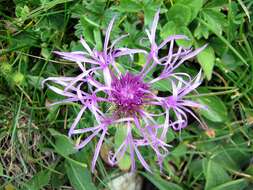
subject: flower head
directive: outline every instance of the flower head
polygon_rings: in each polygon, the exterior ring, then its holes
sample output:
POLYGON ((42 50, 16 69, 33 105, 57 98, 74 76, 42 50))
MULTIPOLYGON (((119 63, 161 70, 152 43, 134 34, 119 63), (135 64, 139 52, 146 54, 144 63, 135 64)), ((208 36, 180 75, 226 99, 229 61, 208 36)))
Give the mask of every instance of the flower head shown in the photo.
POLYGON ((114 78, 112 82, 111 89, 112 87, 111 99, 115 104, 118 109, 119 112, 123 112, 127 114, 131 114, 131 112, 138 112, 138 109, 142 109, 140 108, 145 102, 146 97, 147 99, 147 95, 145 91, 149 89, 148 85, 143 82, 140 76, 136 76, 128 72, 124 75, 120 76, 120 78, 114 78))
POLYGON ((81 71, 78 76, 70 77, 50 77, 44 81, 51 90, 61 95, 66 97, 66 99, 53 104, 73 102, 81 104, 81 108, 69 131, 70 138, 75 135, 86 134, 84 139, 77 144, 75 148, 80 149, 87 145, 94 137, 100 137, 95 148, 92 164, 92 171, 93 171, 102 145, 106 136, 114 136, 114 130, 109 130, 119 125, 126 126, 127 131, 124 139, 122 143, 115 151, 111 151, 108 159, 112 165, 116 165, 119 161, 127 152, 130 156, 132 171, 136 169, 135 159, 137 158, 146 170, 151 171, 150 167, 139 149, 142 147, 148 147, 153 150, 157 158, 157 161, 161 169, 164 158, 169 154, 168 148, 171 146, 166 143, 166 136, 169 128, 176 130, 180 130, 188 125, 187 113, 199 120, 191 109, 192 107, 203 108, 203 106, 195 102, 185 99, 185 95, 196 89, 201 83, 201 71, 195 79, 185 73, 174 73, 175 69, 181 65, 184 61, 197 55, 205 46, 193 51, 192 49, 182 47, 178 47, 176 53, 174 47, 176 39, 187 39, 187 36, 179 35, 170 36, 160 44, 156 43, 155 38, 159 15, 159 10, 155 16, 151 30, 147 32, 148 37, 151 45, 149 51, 140 49, 114 48, 116 43, 125 36, 121 36, 109 45, 109 36, 113 26, 114 18, 110 23, 107 30, 105 38, 103 51, 92 50, 85 41, 84 38, 80 40, 85 50, 84 52, 54 52, 63 58, 77 63, 81 71), (120 71, 116 64, 115 60, 119 57, 126 55, 131 55, 137 53, 143 53, 146 57, 146 62, 140 72, 136 74, 126 71, 120 71), (172 86, 172 95, 167 97, 159 97, 153 87, 153 83, 163 79, 170 79, 172 86), (77 124, 81 119, 84 112, 90 112, 95 118, 95 126, 84 128, 77 128, 77 124), (150 81, 146 76, 157 67, 162 68, 161 74, 150 81), (170 45, 166 55, 161 58, 159 51, 167 46, 165 45, 170 45), (166 118, 162 124, 158 122, 159 117, 166 118), (48 84, 49 80, 62 88, 48 84), (149 110, 156 110, 154 113, 149 110))

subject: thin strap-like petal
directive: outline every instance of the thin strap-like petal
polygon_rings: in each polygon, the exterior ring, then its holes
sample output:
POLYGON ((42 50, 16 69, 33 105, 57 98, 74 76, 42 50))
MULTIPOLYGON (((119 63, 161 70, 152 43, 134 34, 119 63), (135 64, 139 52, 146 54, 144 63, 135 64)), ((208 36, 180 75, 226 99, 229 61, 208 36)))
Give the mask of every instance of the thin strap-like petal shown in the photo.
POLYGON ((81 35, 80 41, 83 46, 87 52, 91 55, 93 55, 93 53, 89 46, 83 38, 81 35))
POLYGON ((104 52, 106 55, 107 51, 107 50, 109 42, 110 35, 113 25, 115 18, 114 16, 113 18, 110 22, 106 32, 104 43, 104 52))
POLYGON ((103 129, 103 132, 101 136, 100 137, 99 141, 96 146, 95 151, 92 162, 92 166, 91 169, 92 167, 92 172, 94 172, 95 167, 98 156, 103 142, 105 135, 107 130, 103 129))
POLYGON ((87 107, 88 106, 83 106, 81 110, 79 112, 73 123, 70 128, 68 134, 69 137, 71 137, 75 128, 80 120, 83 114, 87 107))

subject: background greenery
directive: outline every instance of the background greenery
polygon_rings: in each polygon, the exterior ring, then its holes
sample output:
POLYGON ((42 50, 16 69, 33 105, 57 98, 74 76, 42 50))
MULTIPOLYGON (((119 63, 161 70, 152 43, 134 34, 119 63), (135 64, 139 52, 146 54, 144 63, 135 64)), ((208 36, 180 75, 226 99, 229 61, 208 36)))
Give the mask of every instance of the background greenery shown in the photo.
MULTIPOLYGON (((200 129, 192 119, 189 126, 180 133, 170 131, 168 138, 169 143, 173 145, 171 153, 166 159, 163 173, 159 172, 151 153, 145 152, 145 158, 156 172, 146 174, 140 166, 138 172, 154 185, 152 189, 156 188, 162 190, 174 189, 215 190, 234 190, 253 189, 253 147, 252 143, 253 107, 253 39, 253 0, 144 0, 140 1, 128 0, 95 0, 91 1, 79 0, 1 0, 0 5, 0 183, 0 189, 66 189, 70 187, 79 190, 104 189, 112 178, 123 173, 119 168, 111 168, 102 159, 98 159, 97 170, 93 176, 90 172, 90 165, 95 143, 87 145, 81 152, 76 152, 73 148, 73 142, 66 137, 67 129, 80 109, 76 105, 58 106, 47 109, 46 104, 62 98, 40 86, 40 81, 49 76, 68 76, 73 75, 78 71, 75 64, 59 59, 52 54, 53 50, 69 51, 80 50, 79 38, 82 34, 91 46, 101 49, 103 37, 107 26, 111 18, 116 15, 117 19, 111 36, 112 40, 121 34, 131 34, 120 45, 131 47, 148 47, 145 42, 139 43, 145 37, 145 29, 149 27, 157 8, 162 7, 158 29, 158 41, 171 34, 184 34, 190 37, 190 41, 177 41, 182 45, 190 45, 197 47, 208 42, 209 46, 196 59, 188 61, 181 68, 184 72, 195 74, 201 66, 205 74, 205 79, 199 91, 201 95, 189 97, 209 106, 209 111, 196 111, 201 119, 208 126, 208 130, 200 129)), ((168 90, 166 81, 156 82, 156 88, 160 93, 164 93, 168 90)), ((124 66, 136 69, 143 64, 143 57, 138 56, 134 65, 125 64, 124 66)), ((79 124, 83 126, 92 126, 92 120, 88 113, 79 124)))

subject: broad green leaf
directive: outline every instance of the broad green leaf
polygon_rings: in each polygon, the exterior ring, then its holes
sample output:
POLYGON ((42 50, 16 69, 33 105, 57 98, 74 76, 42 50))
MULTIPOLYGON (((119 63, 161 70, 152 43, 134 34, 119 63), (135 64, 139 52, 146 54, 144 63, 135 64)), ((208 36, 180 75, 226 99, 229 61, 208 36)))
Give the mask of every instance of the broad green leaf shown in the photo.
MULTIPOLYGON (((117 125, 117 127, 115 137, 115 153, 117 150, 123 142, 125 140, 127 133, 127 126, 121 125, 117 125)), ((126 171, 124 170, 128 170, 131 166, 131 159, 129 154, 129 150, 128 148, 124 155, 124 156, 120 158, 116 158, 119 159, 118 165, 120 169, 126 171)))
POLYGON ((181 46, 188 47, 192 45, 193 41, 193 37, 191 31, 185 26, 179 26, 173 21, 168 21, 163 27, 161 31, 161 35, 162 39, 166 39, 168 36, 173 35, 181 34, 186 36, 190 39, 188 40, 176 40, 177 44, 181 46))
POLYGON ((212 9, 202 9, 204 10, 200 13, 203 15, 204 19, 209 25, 215 33, 221 35, 222 33, 223 28, 226 26, 227 22, 226 22, 224 14, 223 14, 220 12, 216 10, 212 9))
POLYGON ((163 0, 155 0, 157 1, 149 0, 144 0, 143 3, 144 19, 145 26, 151 26, 151 24, 153 21, 154 16, 157 11, 161 5, 162 1, 163 0))
POLYGON ((187 149, 186 144, 183 143, 174 148, 172 152, 171 151, 171 155, 176 156, 174 157, 179 157, 185 155, 187 151, 187 149))
MULTIPOLYGON (((244 165, 250 158, 250 154, 244 150, 246 149, 244 148, 248 148, 241 145, 234 144, 234 146, 229 145, 225 146, 225 145, 220 147, 220 149, 214 152, 213 155, 212 159, 214 160, 221 165, 222 165, 223 168, 233 170, 240 170, 244 165)), ((232 142, 236 143, 234 138, 232 142)))
POLYGON ((177 133, 171 128, 169 128, 169 129, 166 136, 166 142, 168 143, 174 140, 176 137, 175 133, 177 133))
POLYGON ((81 15, 79 22, 75 27, 76 29, 75 34, 79 39, 81 34, 83 36, 84 36, 86 41, 89 43, 92 43, 90 44, 95 45, 94 43, 94 39, 93 34, 94 26, 89 23, 91 22, 88 22, 86 17, 83 15, 82 17, 81 15))
POLYGON ((201 160, 197 159, 199 160, 195 160, 192 162, 191 163, 189 166, 189 170, 190 174, 191 175, 196 179, 198 179, 203 176, 202 162, 202 158, 201 160))
POLYGON ((248 182, 244 179, 240 179, 236 180, 230 181, 229 182, 222 184, 211 189, 212 190, 241 190, 245 189, 246 186, 247 188, 248 182))
POLYGON ((56 151, 62 155, 66 156, 74 153, 78 151, 74 148, 74 144, 71 140, 71 139, 64 135, 51 128, 50 127, 49 131, 51 134, 51 135, 55 137, 55 143, 56 151))
POLYGON ((193 42, 193 37, 191 32, 187 27, 183 26, 181 27, 177 27, 176 29, 176 33, 179 34, 187 36, 190 39, 186 40, 182 39, 180 40, 176 40, 176 42, 179 46, 188 47, 192 46, 193 42))
POLYGON ((199 22, 195 30, 194 31, 194 35, 197 39, 201 39, 203 37, 206 39, 208 39, 209 33, 209 29, 201 23, 199 22))
POLYGON ((64 162, 61 160, 58 161, 60 162, 56 164, 55 169, 58 172, 56 173, 57 172, 52 172, 51 178, 50 181, 50 187, 53 189, 60 189, 64 184, 68 183, 68 179, 66 175, 66 170, 64 166, 64 162))
POLYGON ((199 62, 202 68, 207 79, 210 80, 212 75, 213 69, 215 62, 215 54, 213 49, 210 45, 208 46, 201 52, 197 55, 197 59, 199 62))
POLYGON ((177 0, 176 3, 176 4, 180 4, 190 7, 191 9, 192 14, 191 15, 191 22, 194 18, 195 19, 203 5, 203 0, 177 0))
POLYGON ((138 62, 136 62, 136 66, 137 65, 143 66, 146 62, 146 56, 145 55, 140 53, 139 55, 138 53, 138 62))
POLYGON ((49 170, 45 170, 41 171, 34 175, 31 180, 30 180, 24 184, 24 189, 27 190, 34 190, 41 189, 47 185, 49 184, 50 179, 51 175, 51 171, 49 170))
POLYGON ((166 39, 168 36, 173 35, 176 33, 176 27, 177 27, 175 22, 170 20, 169 18, 169 20, 162 28, 160 35, 162 39, 166 39))
POLYGON ((229 71, 235 71, 241 68, 242 68, 243 62, 241 62, 241 60, 236 57, 231 51, 228 51, 224 53, 221 58, 221 62, 223 66, 223 67, 229 71))
POLYGON ((191 8, 190 8, 187 6, 179 4, 176 4, 170 8, 167 13, 167 15, 168 21, 172 21, 176 23, 178 27, 179 26, 186 26, 190 23, 191 19, 191 8))
MULTIPOLYGON (((227 115, 228 115, 226 106, 225 106, 223 102, 219 97, 215 96, 199 96, 201 97, 192 98, 203 105, 207 106, 207 109, 200 109, 199 112, 200 114, 209 120, 215 122, 223 122, 227 120, 227 115)), ((204 92, 205 93, 208 91, 202 91, 202 89, 197 90, 201 93, 200 94, 204 92)))
POLYGON ((225 7, 227 3, 228 5, 228 1, 226 0, 210 0, 212 1, 207 1, 206 6, 205 4, 205 8, 222 8, 224 5, 225 7))
POLYGON ((171 91, 172 87, 171 85, 171 81, 168 79, 165 79, 158 81, 153 84, 152 87, 153 88, 156 90, 166 92, 171 91))
POLYGON ((204 174, 206 179, 205 188, 205 190, 210 190, 215 187, 219 185, 223 184, 230 181, 231 180, 228 174, 219 164, 212 160, 206 160, 206 159, 202 162, 202 166, 204 170, 204 174))
POLYGON ((153 175, 148 173, 141 172, 141 174, 145 177, 160 190, 183 190, 183 188, 182 188, 178 185, 174 183, 170 182, 167 181, 158 176, 153 175))
POLYGON ((120 2, 120 6, 118 8, 119 11, 126 12, 137 12, 141 11, 142 7, 140 2, 139 1, 129 0, 121 0, 120 2))
POLYGON ((97 189, 93 183, 91 177, 90 173, 87 168, 83 167, 80 167, 80 165, 78 165, 72 162, 70 162, 67 160, 65 160, 65 167, 67 175, 69 179, 70 183, 75 190, 95 190, 97 189))

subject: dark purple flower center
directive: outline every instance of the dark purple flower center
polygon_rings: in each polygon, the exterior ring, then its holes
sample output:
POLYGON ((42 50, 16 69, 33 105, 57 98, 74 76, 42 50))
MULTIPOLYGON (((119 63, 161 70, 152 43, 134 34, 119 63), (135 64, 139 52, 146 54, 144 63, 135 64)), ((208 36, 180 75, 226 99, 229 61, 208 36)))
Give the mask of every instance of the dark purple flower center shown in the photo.
POLYGON ((113 101, 116 105, 120 112, 136 112, 143 103, 145 99, 147 96, 146 90, 148 90, 149 89, 147 84, 145 84, 139 76, 136 76, 130 73, 126 73, 126 74, 122 76, 118 79, 114 78, 112 82, 112 88, 113 90, 111 95, 113 101))

